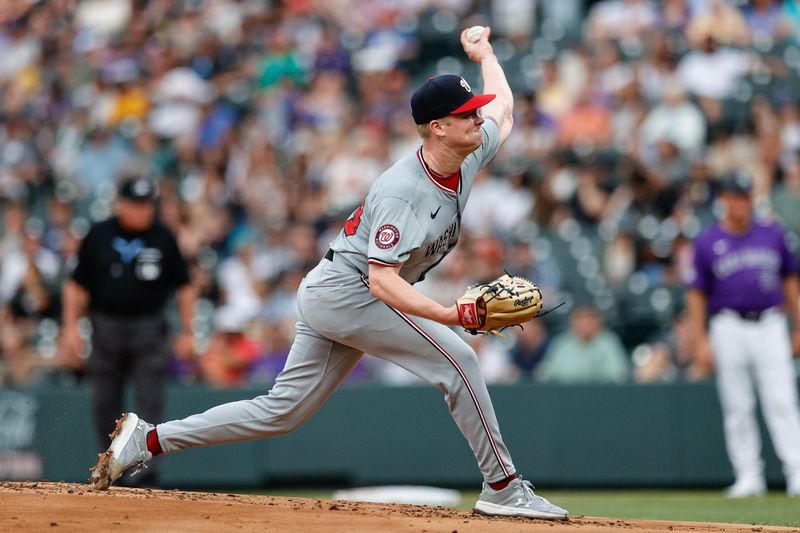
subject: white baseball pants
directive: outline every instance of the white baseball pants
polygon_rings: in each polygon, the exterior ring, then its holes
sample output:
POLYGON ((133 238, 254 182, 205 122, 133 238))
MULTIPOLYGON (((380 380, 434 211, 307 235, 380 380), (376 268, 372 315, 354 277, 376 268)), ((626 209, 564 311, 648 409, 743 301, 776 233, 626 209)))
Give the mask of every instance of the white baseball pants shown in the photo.
POLYGON ((767 311, 758 321, 745 320, 735 313, 727 311, 714 315, 710 321, 710 334, 717 370, 717 384, 723 415, 727 451, 737 480, 764 481, 764 465, 761 456, 761 440, 755 411, 757 391, 764 418, 776 452, 782 462, 785 475, 790 479, 800 479, 800 410, 786 317, 780 311, 767 311))

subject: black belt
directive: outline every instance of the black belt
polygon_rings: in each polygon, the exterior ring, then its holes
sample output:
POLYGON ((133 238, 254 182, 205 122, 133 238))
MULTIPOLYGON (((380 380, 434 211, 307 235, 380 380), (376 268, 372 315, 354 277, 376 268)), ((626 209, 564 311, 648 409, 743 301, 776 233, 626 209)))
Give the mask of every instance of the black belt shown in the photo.
MULTIPOLYGON (((333 263, 335 258, 335 253, 330 247, 323 258, 333 263)), ((344 266, 349 269, 351 269, 365 277, 365 274, 361 272, 356 267, 352 266, 349 262, 345 261, 344 266)), ((339 263, 341 266, 342 262, 340 259, 339 263)))
POLYGON ((741 319, 748 321, 756 322, 761 320, 766 314, 766 313, 775 308, 770 308, 759 310, 743 311, 732 309, 726 309, 733 312, 737 314, 741 319))

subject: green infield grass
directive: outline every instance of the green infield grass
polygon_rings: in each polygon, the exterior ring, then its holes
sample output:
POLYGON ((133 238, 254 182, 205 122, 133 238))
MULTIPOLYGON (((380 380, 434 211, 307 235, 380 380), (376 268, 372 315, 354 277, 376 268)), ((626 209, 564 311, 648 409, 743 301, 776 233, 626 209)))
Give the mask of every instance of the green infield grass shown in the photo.
MULTIPOLYGON (((773 491, 762 497, 733 500, 725 499, 720 490, 551 490, 542 489, 540 494, 557 504, 569 510, 572 516, 585 516, 730 523, 791 526, 800 527, 800 499, 787 497, 783 491, 773 491)), ((251 491, 247 492, 275 495, 327 499, 332 498, 332 491, 316 490, 287 490, 251 491)), ((460 507, 467 509, 472 507, 478 496, 478 491, 463 491, 460 507)))
MULTIPOLYGON (((720 490, 541 490, 540 494, 558 505, 568 509, 573 516, 581 515, 606 517, 753 524, 766 525, 800 526, 800 499, 787 497, 784 491, 773 491, 763 497, 734 500, 724 498, 720 490)), ((478 496, 478 492, 462 492, 462 505, 469 508, 478 496)))

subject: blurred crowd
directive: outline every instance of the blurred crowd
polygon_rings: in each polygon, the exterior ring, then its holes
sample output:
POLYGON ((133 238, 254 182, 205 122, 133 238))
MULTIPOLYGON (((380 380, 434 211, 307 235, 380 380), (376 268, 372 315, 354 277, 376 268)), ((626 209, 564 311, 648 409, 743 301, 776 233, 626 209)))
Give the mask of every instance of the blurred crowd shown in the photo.
MULTIPOLYGON (((81 376, 59 368, 60 288, 73 265, 76 248, 91 222, 109 217, 117 182, 127 175, 146 176, 158 184, 160 217, 175 232, 201 294, 195 326, 196 361, 175 361, 175 380, 227 387, 269 383, 281 369, 293 335, 295 290, 380 172, 419 144, 408 103, 411 91, 431 74, 460 73, 480 91, 478 68, 466 60, 458 42, 458 31, 473 24, 492 26, 492 42, 516 95, 514 134, 474 186, 459 246, 419 288, 443 303, 453 302, 468 284, 493 278, 504 270, 533 279, 542 288, 547 308, 563 305, 548 315, 502 337, 470 337, 490 384, 530 379, 553 382, 667 382, 704 378, 692 365, 683 310, 681 276, 690 258, 692 238, 715 217, 717 181, 727 170, 742 169, 754 179, 758 216, 781 218, 797 250, 800 231, 800 0, 558 0, 65 0, 9 0, 0 4, 0 386, 73 381, 81 376)), ((407 384, 415 377, 366 357, 349 379, 407 384)))

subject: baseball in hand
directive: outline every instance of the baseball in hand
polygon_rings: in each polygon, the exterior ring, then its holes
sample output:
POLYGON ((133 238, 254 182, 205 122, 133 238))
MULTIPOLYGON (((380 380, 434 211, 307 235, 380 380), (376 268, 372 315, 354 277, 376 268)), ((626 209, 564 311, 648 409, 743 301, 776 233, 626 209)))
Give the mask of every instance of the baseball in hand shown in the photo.
POLYGON ((467 40, 472 43, 478 42, 484 33, 485 27, 481 26, 473 26, 468 29, 467 34, 467 40))

